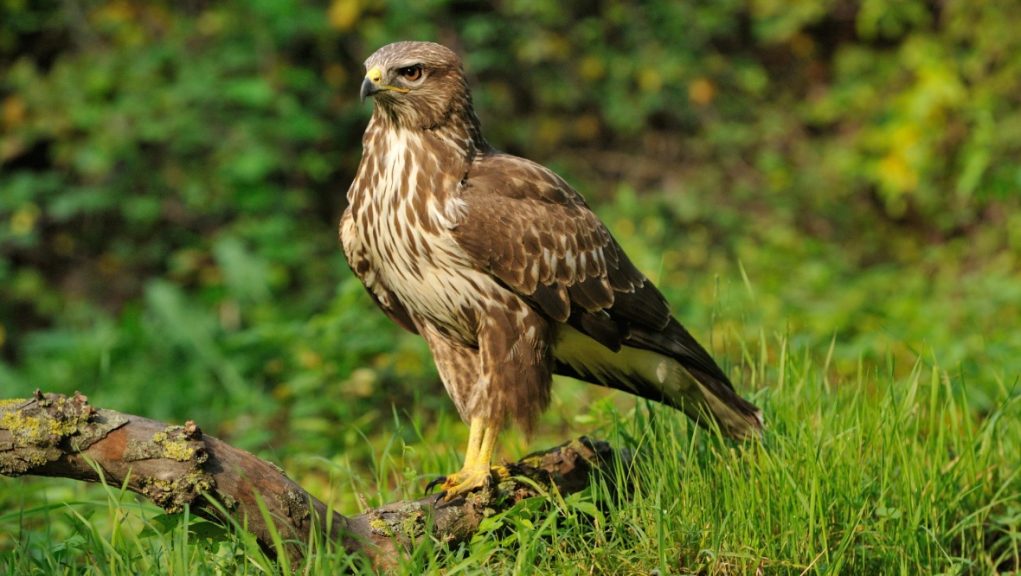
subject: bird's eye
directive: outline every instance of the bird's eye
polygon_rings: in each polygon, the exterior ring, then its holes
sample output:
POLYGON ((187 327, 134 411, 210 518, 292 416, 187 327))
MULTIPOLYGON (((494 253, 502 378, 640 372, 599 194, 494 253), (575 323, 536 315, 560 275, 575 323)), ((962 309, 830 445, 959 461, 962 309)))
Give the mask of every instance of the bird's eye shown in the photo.
POLYGON ((423 68, 421 64, 415 64, 415 65, 404 67, 398 69, 398 74, 407 81, 414 82, 422 78, 423 68))

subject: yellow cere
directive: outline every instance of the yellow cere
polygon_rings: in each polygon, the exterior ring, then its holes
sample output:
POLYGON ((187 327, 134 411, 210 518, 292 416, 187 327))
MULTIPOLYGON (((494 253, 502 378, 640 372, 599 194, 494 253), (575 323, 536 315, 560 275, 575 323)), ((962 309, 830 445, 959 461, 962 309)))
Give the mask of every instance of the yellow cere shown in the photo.
POLYGON ((378 86, 380 89, 402 93, 407 93, 411 90, 401 87, 381 84, 383 75, 382 70, 378 67, 372 67, 366 74, 366 78, 378 86))

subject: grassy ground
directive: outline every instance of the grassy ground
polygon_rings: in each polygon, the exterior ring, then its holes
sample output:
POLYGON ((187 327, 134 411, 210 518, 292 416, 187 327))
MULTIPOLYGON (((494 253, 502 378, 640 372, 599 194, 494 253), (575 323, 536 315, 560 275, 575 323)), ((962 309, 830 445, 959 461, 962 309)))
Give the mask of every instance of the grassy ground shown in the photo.
MULTIPOLYGON (((624 194, 600 210, 642 269, 664 286, 680 317, 710 344, 745 393, 764 409, 768 430, 762 446, 734 447, 692 427, 678 413, 574 382, 558 381, 553 404, 530 442, 513 431, 501 438, 501 454, 508 459, 583 433, 635 450, 634 489, 621 494, 601 483, 578 495, 526 503, 491 519, 472 542, 450 550, 426 541, 401 569, 403 573, 753 574, 986 574, 1016 571, 1021 564, 1021 415, 1019 337, 1008 320, 1021 304, 1013 257, 988 250, 973 258, 986 237, 920 248, 908 239, 891 247, 880 264, 864 265, 840 242, 808 241, 777 228, 744 230, 726 252, 715 251, 712 231, 686 227, 685 243, 649 202, 624 194)), ((204 428, 280 463, 302 484, 349 515, 383 502, 420 495, 428 478, 457 468, 467 430, 452 416, 418 339, 393 332, 350 278, 343 281, 330 310, 295 322, 291 338, 311 342, 293 353, 304 370, 271 387, 248 376, 245 360, 260 342, 232 340, 203 327, 207 317, 156 288, 148 296, 152 309, 115 327, 98 324, 83 327, 70 343, 38 338, 26 365, 4 371, 4 396, 25 395, 36 385, 65 391, 83 383, 95 403, 173 420, 195 415, 204 428), (139 336, 138 344, 100 345, 114 329, 139 336), (335 361, 320 355, 331 345, 348 354, 335 361), (177 365, 179 381, 154 372, 177 365)), ((334 550, 318 550, 308 566, 281 566, 267 559, 249 539, 200 520, 168 516, 114 487, 87 487, 59 480, 4 479, 0 481, 0 573, 220 574, 327 573, 368 568, 334 550)))
MULTIPOLYGON (((754 395, 769 417, 769 434, 764 444, 737 449, 692 428, 672 411, 643 405, 624 415, 610 402, 600 402, 585 416, 600 424, 591 432, 636 450, 634 491, 618 492, 598 483, 585 493, 526 504, 491 519, 473 542, 450 551, 428 541, 403 568, 403 573, 559 573, 648 574, 657 569, 662 573, 851 573, 858 574, 923 573, 984 574, 1018 567, 1021 536, 1017 454, 1021 453, 1021 403, 1015 398, 979 419, 940 368, 920 361, 905 379, 861 371, 855 381, 836 383, 827 378, 826 367, 793 350, 774 364, 753 354, 747 370, 755 382, 772 382, 754 395)), ((78 572, 129 574, 267 573, 278 569, 250 543, 204 522, 166 516, 111 487, 86 491, 61 482, 5 481, 1 564, 11 574, 78 572)), ((360 492, 368 504, 399 498, 419 490, 424 476, 455 468, 457 462, 451 450, 437 455, 428 448, 448 442, 443 424, 409 442, 398 433, 385 449, 374 451, 378 484, 352 482, 346 471, 330 466, 336 490, 360 492)), ((335 551, 324 551, 307 566, 288 568, 297 573, 331 573, 356 562, 335 551)))

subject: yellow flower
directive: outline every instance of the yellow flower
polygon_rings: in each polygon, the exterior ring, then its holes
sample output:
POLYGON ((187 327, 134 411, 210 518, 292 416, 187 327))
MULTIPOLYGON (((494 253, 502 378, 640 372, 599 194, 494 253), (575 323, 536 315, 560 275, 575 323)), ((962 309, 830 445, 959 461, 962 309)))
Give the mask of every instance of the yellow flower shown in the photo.
POLYGON ((358 0, 334 0, 329 7, 327 16, 330 26, 338 30, 345 31, 350 29, 357 23, 361 10, 358 0))
POLYGON ((690 101, 698 105, 704 106, 711 103, 715 96, 716 89, 713 83, 708 79, 701 77, 692 81, 688 87, 688 95, 690 101))
POLYGON ((12 214, 10 218, 10 227, 11 231, 14 235, 21 236, 30 234, 34 230, 39 214, 39 210, 34 204, 28 204, 21 207, 12 214))

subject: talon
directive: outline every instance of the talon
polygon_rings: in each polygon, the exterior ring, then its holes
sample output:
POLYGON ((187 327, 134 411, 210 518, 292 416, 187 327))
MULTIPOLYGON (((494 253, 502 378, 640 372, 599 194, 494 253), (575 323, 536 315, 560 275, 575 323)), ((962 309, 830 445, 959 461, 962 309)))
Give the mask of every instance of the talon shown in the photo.
POLYGON ((447 477, 441 488, 443 492, 443 500, 448 502, 457 497, 468 493, 477 489, 487 487, 491 482, 489 469, 480 467, 469 467, 447 477))
POLYGON ((442 475, 428 482, 425 488, 425 493, 427 494, 432 492, 437 486, 441 486, 446 482, 448 477, 442 475))
MULTIPOLYGON (((442 491, 441 498, 444 502, 449 502, 458 496, 466 494, 477 489, 489 486, 496 480, 498 482, 508 477, 510 472, 504 466, 490 467, 494 447, 498 431, 498 427, 487 425, 485 421, 480 418, 471 418, 468 443, 463 467, 460 471, 437 480, 442 491)), ((430 483, 430 489, 435 484, 430 483)))

